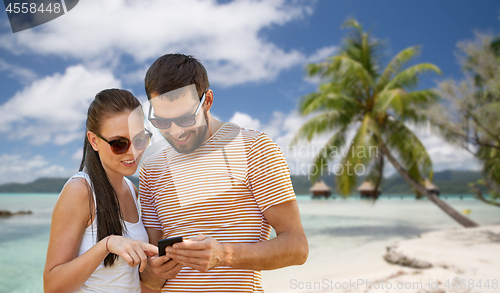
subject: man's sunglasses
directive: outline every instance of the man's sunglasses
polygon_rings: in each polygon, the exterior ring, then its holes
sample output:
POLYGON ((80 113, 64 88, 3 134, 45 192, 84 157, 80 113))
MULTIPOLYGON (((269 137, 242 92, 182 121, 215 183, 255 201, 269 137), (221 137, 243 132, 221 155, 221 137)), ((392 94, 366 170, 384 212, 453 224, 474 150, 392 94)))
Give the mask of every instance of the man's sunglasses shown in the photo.
POLYGON ((119 155, 117 154, 122 154, 126 153, 132 144, 137 150, 143 150, 148 146, 152 136, 152 133, 146 129, 144 133, 140 133, 133 138, 132 142, 126 138, 122 138, 110 141, 107 140, 100 135, 96 133, 96 137, 97 136, 109 144, 113 153, 119 155))
POLYGON ((193 126, 196 122, 196 117, 203 104, 205 100, 205 93, 204 93, 198 106, 194 114, 180 116, 175 118, 157 118, 151 117, 152 108, 152 104, 150 103, 148 119, 152 124, 155 127, 159 129, 170 129, 172 122, 173 122, 180 127, 188 127, 193 126))

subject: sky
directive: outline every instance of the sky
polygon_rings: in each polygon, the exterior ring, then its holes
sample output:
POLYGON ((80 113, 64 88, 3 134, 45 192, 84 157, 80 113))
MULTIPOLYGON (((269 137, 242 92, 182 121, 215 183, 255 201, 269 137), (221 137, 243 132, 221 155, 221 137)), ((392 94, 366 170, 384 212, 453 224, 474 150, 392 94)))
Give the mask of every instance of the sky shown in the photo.
MULTIPOLYGON (((420 88, 434 88, 440 80, 462 77, 456 54, 458 41, 473 40, 475 31, 500 34, 500 2, 492 0, 471 1, 459 0, 428 0, 414 1, 308 0, 228 1, 196 0, 171 1, 159 0, 132 1, 118 0, 96 1, 80 0, 77 6, 59 18, 23 32, 12 33, 6 12, 0 12, 0 182, 30 182, 41 177, 68 177, 78 171, 85 131, 86 111, 95 94, 103 89, 115 87, 127 89, 142 101, 146 101, 143 80, 147 68, 159 57, 167 53, 182 53, 196 56, 206 67, 215 99, 211 113, 223 121, 232 121, 244 127, 266 132, 283 149, 292 173, 301 173, 299 165, 308 164, 313 159, 290 151, 289 142, 307 117, 301 117, 296 110, 301 96, 317 90, 319 81, 305 77, 305 65, 321 61, 337 52, 348 32, 340 26, 350 17, 354 17, 378 39, 386 41, 388 58, 409 46, 420 45, 423 50, 415 61, 435 63, 444 74, 422 76, 420 88)), ((425 129, 417 129, 418 134, 432 158, 435 171, 450 169, 476 170, 480 167, 471 155, 449 144, 425 129)), ((316 138, 311 145, 318 147, 327 141, 326 136, 316 138)), ((387 175, 393 171, 389 166, 387 175)))

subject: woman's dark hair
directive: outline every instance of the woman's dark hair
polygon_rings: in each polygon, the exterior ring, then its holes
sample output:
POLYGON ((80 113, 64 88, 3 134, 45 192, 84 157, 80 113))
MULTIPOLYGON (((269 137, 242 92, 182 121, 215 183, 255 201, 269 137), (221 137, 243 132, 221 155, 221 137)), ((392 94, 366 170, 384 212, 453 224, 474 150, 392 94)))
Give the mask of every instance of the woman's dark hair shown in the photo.
POLYGON ((166 54, 156 60, 149 68, 145 76, 145 89, 148 99, 151 99, 151 94, 156 94, 160 95, 180 88, 188 85, 195 84, 199 98, 209 87, 209 82, 206 70, 199 60, 190 55, 178 54, 166 54))
MULTIPOLYGON (((98 152, 93 149, 88 139, 87 134, 85 137, 83 155, 79 170, 81 171, 85 168, 86 173, 88 173, 91 182, 90 199, 92 199, 92 190, 94 191, 95 197, 97 228, 97 242, 110 235, 123 235, 125 228, 123 224, 123 217, 116 192, 112 186, 106 173, 102 165, 98 152)), ((118 89, 107 89, 98 93, 88 109, 86 125, 86 130, 95 133, 100 133, 102 123, 107 117, 127 111, 132 111, 141 105, 139 101, 129 91, 118 89)), ((111 253, 104 260, 104 266, 111 266, 118 256, 111 253)), ((92 212, 90 217, 92 223, 92 212)))

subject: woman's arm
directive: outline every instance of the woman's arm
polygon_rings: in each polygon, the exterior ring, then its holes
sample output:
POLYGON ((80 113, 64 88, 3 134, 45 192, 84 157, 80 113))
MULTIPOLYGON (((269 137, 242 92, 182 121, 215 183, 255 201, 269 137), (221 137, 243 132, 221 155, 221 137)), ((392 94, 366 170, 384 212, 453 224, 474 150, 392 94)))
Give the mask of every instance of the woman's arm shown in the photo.
POLYGON ((91 211, 90 208, 94 206, 89 196, 88 185, 85 179, 81 178, 76 178, 69 181, 64 187, 53 210, 51 224, 50 235, 44 272, 44 292, 73 292, 83 284, 91 275, 108 254, 104 243, 101 241, 84 254, 77 258, 77 254, 86 228, 91 223, 90 216, 91 211))
POLYGON ((90 213, 94 205, 89 196, 88 192, 89 188, 85 179, 76 177, 65 185, 53 210, 50 235, 44 274, 44 292, 74 292, 88 279, 110 251, 119 255, 125 259, 130 266, 136 266, 141 264, 140 270, 144 270, 147 263, 147 259, 144 251, 148 251, 153 254, 158 254, 157 247, 146 243, 119 236, 113 236, 104 238, 82 255, 77 257, 78 252, 86 227, 91 224, 90 213))

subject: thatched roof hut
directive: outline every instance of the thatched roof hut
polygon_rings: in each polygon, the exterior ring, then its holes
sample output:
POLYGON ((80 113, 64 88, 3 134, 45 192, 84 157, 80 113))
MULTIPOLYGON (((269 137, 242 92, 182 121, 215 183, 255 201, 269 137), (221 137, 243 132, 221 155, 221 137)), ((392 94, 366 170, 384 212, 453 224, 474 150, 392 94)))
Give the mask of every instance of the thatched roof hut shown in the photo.
POLYGON ((424 182, 425 187, 428 191, 437 195, 441 194, 440 193, 439 188, 435 185, 427 178, 426 178, 424 182))
POLYGON ((375 189, 375 185, 370 181, 364 181, 357 189, 360 193, 361 197, 378 197, 381 193, 381 191, 380 186, 378 189, 376 193, 375 189))
POLYGON ((323 196, 326 198, 328 198, 331 194, 331 188, 327 185, 320 179, 309 189, 312 193, 312 197, 315 198, 319 198, 323 196))

